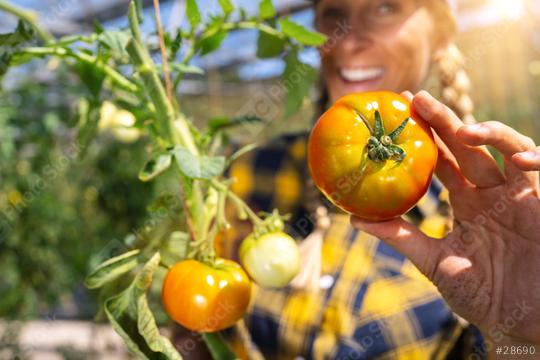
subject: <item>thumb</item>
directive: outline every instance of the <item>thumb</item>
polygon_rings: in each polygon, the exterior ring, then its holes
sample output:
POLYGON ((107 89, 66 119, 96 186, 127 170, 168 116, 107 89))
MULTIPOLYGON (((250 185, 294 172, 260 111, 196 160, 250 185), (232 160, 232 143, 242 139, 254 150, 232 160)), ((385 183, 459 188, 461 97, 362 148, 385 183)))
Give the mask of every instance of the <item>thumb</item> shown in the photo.
POLYGON ((431 274, 436 262, 440 248, 440 240, 432 238, 427 236, 416 227, 401 218, 398 218, 383 222, 371 222, 355 217, 351 217, 351 222, 353 226, 374 236, 385 242, 392 247, 405 256, 425 275, 431 274))

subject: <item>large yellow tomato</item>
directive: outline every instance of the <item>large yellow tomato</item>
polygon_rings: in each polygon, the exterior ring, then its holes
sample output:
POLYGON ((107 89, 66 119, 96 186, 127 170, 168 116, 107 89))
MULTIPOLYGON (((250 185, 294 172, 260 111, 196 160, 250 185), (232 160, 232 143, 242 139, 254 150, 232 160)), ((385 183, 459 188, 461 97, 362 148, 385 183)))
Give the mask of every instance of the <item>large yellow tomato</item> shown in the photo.
POLYGON ((414 206, 426 192, 430 184, 437 159, 437 150, 431 129, 423 120, 411 117, 409 103, 403 96, 387 91, 351 94, 340 99, 321 117, 313 128, 309 139, 308 150, 309 167, 315 184, 331 202, 343 210, 361 218, 374 221, 383 221, 402 215, 414 206))

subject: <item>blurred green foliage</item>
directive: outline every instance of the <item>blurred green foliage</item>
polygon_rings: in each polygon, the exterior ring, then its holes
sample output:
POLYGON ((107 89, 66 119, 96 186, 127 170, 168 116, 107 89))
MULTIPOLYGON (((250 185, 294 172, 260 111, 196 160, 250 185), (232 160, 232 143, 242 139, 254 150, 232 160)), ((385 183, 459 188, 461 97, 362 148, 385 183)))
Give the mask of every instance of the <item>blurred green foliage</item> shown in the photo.
POLYGON ((83 94, 84 89, 61 71, 59 77, 44 84, 29 81, 18 85, 17 89, 0 92, 0 271, 0 317, 23 319, 58 311, 60 316, 88 317, 95 313, 95 307, 82 285, 83 279, 94 265, 125 250, 124 236, 140 225, 155 191, 153 183, 143 183, 135 176, 146 159, 145 139, 126 145, 105 134, 90 146, 82 158, 76 141, 75 118, 76 99, 83 94))

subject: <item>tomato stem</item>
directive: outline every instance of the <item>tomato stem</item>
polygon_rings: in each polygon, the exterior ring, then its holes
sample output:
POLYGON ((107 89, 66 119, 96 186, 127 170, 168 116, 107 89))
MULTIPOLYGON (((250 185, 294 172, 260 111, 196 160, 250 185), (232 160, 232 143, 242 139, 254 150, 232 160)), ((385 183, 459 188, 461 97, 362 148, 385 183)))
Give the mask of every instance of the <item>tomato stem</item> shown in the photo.
POLYGON ((403 161, 407 153, 399 146, 394 143, 405 128, 410 118, 406 118, 400 125, 389 134, 386 133, 380 113, 376 110, 374 115, 375 119, 375 131, 371 126, 363 114, 356 112, 365 124, 371 134, 367 141, 368 155, 371 161, 380 162, 384 162, 388 160, 393 160, 399 163, 403 161))
POLYGON ((231 191, 224 185, 220 183, 216 180, 211 180, 210 184, 216 189, 221 192, 225 192, 226 196, 231 200, 232 200, 235 205, 245 213, 253 224, 255 226, 262 224, 263 220, 253 212, 249 206, 239 197, 235 193, 231 191))

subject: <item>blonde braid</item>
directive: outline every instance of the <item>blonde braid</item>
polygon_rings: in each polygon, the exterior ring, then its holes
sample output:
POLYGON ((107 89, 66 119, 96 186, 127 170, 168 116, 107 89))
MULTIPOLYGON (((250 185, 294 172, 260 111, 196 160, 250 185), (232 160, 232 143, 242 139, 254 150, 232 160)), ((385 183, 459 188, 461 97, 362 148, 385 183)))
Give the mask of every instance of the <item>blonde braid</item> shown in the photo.
POLYGON ((441 87, 441 95, 442 99, 458 116, 466 124, 472 124, 476 122, 475 118, 473 114, 474 110, 474 105, 470 96, 471 82, 469 77, 465 69, 465 60, 461 52, 455 44, 451 44, 435 60, 438 67, 441 87))
MULTIPOLYGON (((291 281, 291 285, 294 289, 314 292, 318 291, 322 268, 322 245, 324 236, 331 222, 329 211, 322 201, 322 196, 320 192, 316 187, 310 175, 306 173, 305 184, 305 189, 302 202, 305 209, 310 215, 310 219, 313 223, 313 230, 301 243, 299 247, 302 261, 300 270, 296 277, 291 281)), ((316 108, 315 121, 326 111, 329 101, 328 90, 323 80, 320 78, 319 87, 319 97, 316 108)))

